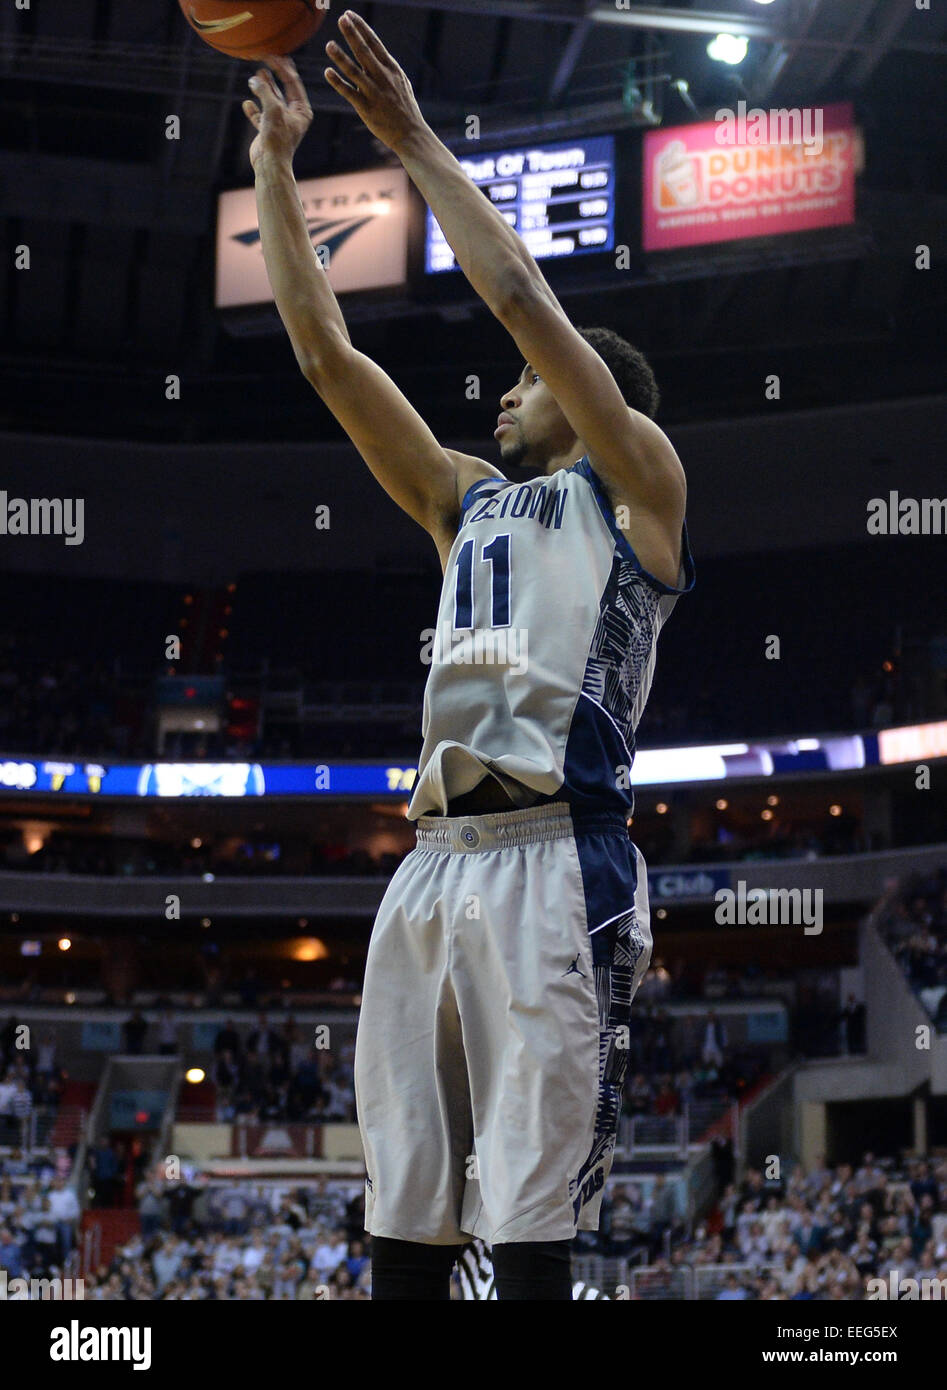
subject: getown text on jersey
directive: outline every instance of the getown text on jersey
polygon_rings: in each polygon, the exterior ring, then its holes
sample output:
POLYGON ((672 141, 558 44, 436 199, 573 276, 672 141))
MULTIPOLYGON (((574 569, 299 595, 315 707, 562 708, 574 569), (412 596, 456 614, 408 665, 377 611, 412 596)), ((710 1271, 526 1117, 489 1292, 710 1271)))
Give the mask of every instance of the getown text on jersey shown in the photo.
POLYGON ((471 524, 484 519, 516 518, 525 517, 536 520, 548 529, 560 529, 568 495, 568 487, 561 490, 548 490, 544 483, 535 490, 528 484, 524 483, 518 487, 512 485, 476 504, 466 519, 464 524, 471 524))

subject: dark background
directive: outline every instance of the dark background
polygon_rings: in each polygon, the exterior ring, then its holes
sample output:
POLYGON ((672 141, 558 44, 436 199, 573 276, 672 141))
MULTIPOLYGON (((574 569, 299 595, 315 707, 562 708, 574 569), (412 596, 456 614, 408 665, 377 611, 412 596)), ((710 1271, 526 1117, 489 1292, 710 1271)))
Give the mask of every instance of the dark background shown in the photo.
MULTIPOLYGON (((685 462, 698 585, 664 635, 656 694, 684 689, 704 704, 692 730, 849 724, 851 682, 895 654, 926 653, 943 626, 943 538, 868 537, 866 503, 877 495, 938 496, 943 476, 947 222, 947 17, 904 0, 730 0, 752 40, 739 69, 711 62, 705 47, 718 20, 702 6, 527 4, 520 0, 408 1, 359 7, 408 71, 428 120, 461 151, 466 116, 481 117, 481 149, 610 129, 618 135, 620 196, 616 241, 632 246, 632 269, 618 272, 610 255, 542 266, 575 323, 611 326, 648 352, 663 390, 661 421, 685 462), (697 118, 674 84, 684 82, 701 119, 741 99, 766 107, 852 100, 866 150, 855 228, 646 257, 639 254, 640 146, 644 130, 697 118), (768 633, 783 636, 782 663, 762 659, 768 633), (919 244, 931 246, 932 270, 915 269, 919 244), (780 375, 781 400, 765 400, 765 380, 780 375)), ((240 582, 221 661, 240 670, 264 660, 305 663, 311 677, 418 679, 417 632, 433 620, 439 576, 430 540, 388 501, 299 372, 274 310, 221 317, 212 307, 216 192, 249 182, 249 127, 239 108, 252 67, 214 53, 189 30, 174 0, 44 0, 23 14, 5 5, 0 20, 0 216, 8 268, 0 280, 0 483, 11 495, 85 498, 85 543, 69 548, 57 537, 0 537, 0 633, 23 660, 92 656, 157 673, 186 588, 240 582), (32 270, 13 269, 13 248, 30 245, 32 270), (167 374, 181 376, 182 400, 165 400, 167 374), (164 139, 167 115, 180 115, 183 139, 164 139), (314 528, 317 505, 330 506, 330 529, 314 528)), ((445 444, 497 458, 492 436, 499 400, 522 366, 514 343, 454 275, 379 301, 343 302, 354 342, 393 375, 445 444), (480 374, 481 400, 466 399, 469 372, 480 374)), ((372 165, 388 157, 323 80, 324 43, 337 32, 332 16, 298 60, 317 114, 295 164, 300 178, 372 165)))

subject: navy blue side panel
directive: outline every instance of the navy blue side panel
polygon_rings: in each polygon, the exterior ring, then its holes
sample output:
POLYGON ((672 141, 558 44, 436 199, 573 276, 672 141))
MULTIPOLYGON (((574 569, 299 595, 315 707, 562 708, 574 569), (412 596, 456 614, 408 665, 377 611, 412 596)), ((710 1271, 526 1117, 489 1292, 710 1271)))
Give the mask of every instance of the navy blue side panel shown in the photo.
POLYGON ((633 792, 630 786, 630 778, 620 771, 630 767, 634 754, 634 743, 629 747, 615 722, 602 707, 584 693, 579 694, 569 731, 564 762, 563 796, 572 806, 609 807, 628 812, 633 806, 633 792))
POLYGON ((637 856, 626 833, 584 833, 576 826, 576 843, 583 884, 599 1015, 599 1094, 592 1149, 569 1188, 577 1222, 583 1208, 601 1189, 616 1139, 628 1056, 628 1033, 636 970, 646 949, 636 921, 637 856))
POLYGON ((634 707, 652 658, 660 597, 616 548, 611 571, 601 599, 599 617, 593 637, 565 751, 563 789, 565 798, 583 805, 593 798, 604 806, 631 809, 634 795, 628 783, 635 750, 634 707))

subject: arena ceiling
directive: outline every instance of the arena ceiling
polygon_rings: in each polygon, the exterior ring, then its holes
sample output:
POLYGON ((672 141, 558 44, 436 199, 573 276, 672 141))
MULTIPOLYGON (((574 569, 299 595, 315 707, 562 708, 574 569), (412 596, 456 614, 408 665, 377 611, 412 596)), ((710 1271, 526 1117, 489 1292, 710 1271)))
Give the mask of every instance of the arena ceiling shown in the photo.
MULTIPOLYGON (((795 244, 730 261, 710 251, 673 275, 647 268, 619 295, 575 288, 566 305, 575 322, 607 322, 643 345, 656 361, 670 421, 736 415, 757 408, 761 352, 772 369, 794 372, 796 406, 942 391, 945 377, 943 258, 947 248, 947 19, 942 5, 920 10, 916 0, 731 0, 726 12, 691 4, 584 3, 578 0, 389 0, 357 6, 406 68, 427 118, 445 138, 457 138, 471 110, 496 137, 679 123, 740 99, 767 106, 853 98, 867 150, 857 235, 821 259, 795 244), (722 31, 747 33, 751 50, 740 68, 726 68, 707 57, 707 40, 722 31), (923 241, 934 248, 934 271, 917 272, 913 248, 923 241)), ((190 31, 173 0, 34 0, 27 11, 5 4, 0 15, 0 211, 8 270, 0 280, 0 429, 164 440, 335 437, 335 425, 308 397, 282 335, 236 336, 222 325, 210 304, 216 192, 248 181, 248 128, 239 106, 250 67, 215 54, 190 31), (174 370, 191 386, 172 419, 163 400, 163 379, 174 370), (13 248, 26 242, 33 256, 28 276, 13 269, 13 248), (165 118, 180 115, 186 139, 165 140, 165 118)), ((472 334, 506 381, 516 349, 476 306, 460 304, 442 312, 354 315, 354 340, 389 369, 443 434, 457 429, 442 383, 470 363, 472 334)), ((300 175, 334 172, 377 161, 379 152, 352 112, 323 81, 323 43, 337 33, 333 16, 298 61, 317 113, 297 164, 300 175)))

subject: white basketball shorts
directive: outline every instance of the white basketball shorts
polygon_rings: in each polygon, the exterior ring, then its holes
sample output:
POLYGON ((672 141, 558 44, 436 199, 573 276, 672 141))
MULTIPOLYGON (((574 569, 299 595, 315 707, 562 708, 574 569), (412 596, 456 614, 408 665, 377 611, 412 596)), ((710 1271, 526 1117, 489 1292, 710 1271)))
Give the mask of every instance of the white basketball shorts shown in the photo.
POLYGON ((366 1227, 371 1234, 430 1244, 462 1244, 476 1236, 488 1243, 569 1240, 577 1229, 597 1229, 602 1192, 614 1149, 627 1054, 630 1002, 651 958, 646 868, 619 812, 582 813, 556 801, 536 808, 463 818, 420 818, 416 846, 397 869, 380 905, 368 953, 355 1057, 357 1109, 366 1162, 366 1227))

